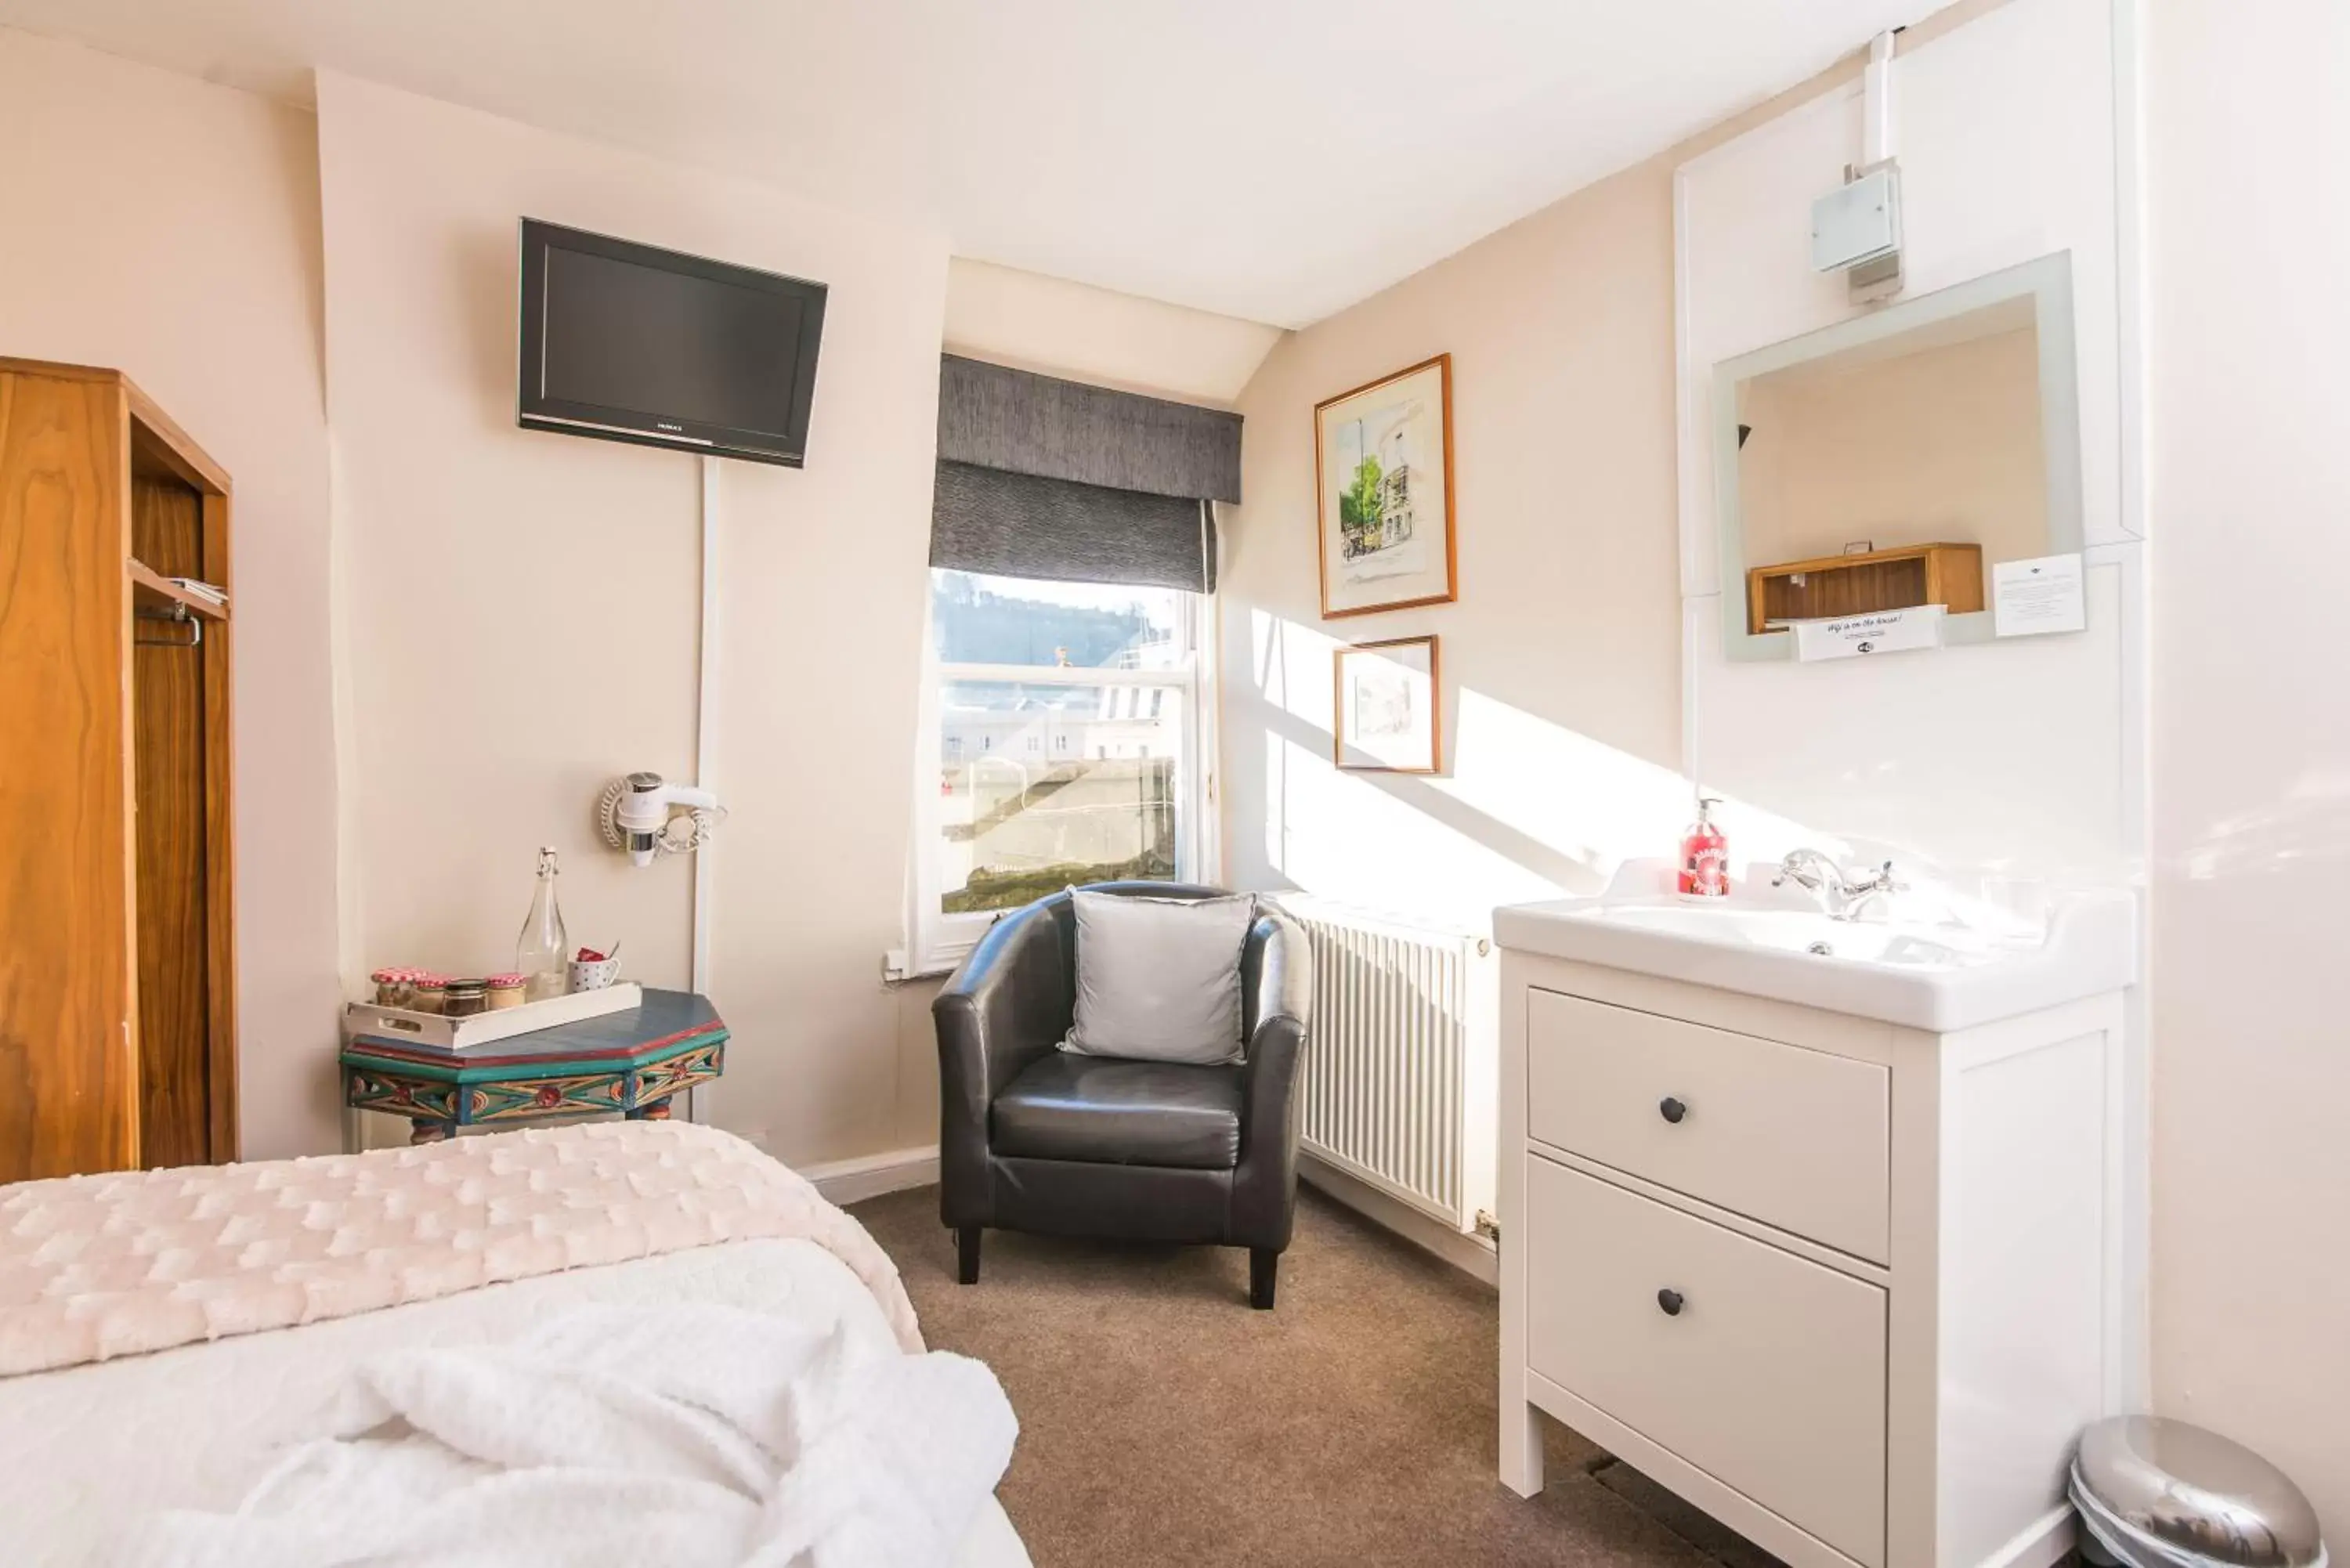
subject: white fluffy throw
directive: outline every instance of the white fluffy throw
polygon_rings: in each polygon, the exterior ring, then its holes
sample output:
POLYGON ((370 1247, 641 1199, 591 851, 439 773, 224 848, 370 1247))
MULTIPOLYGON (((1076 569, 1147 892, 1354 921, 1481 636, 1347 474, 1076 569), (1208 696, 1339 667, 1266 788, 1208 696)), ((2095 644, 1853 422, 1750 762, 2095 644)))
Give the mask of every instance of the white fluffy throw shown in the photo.
POLYGON ((1008 1462, 1018 1427, 997 1381, 982 1363, 941 1352, 911 1356, 754 1312, 700 1305, 580 1310, 510 1345, 401 1351, 359 1368, 338 1435, 292 1451, 233 1515, 165 1513, 142 1530, 123 1554, 128 1568, 931 1568, 949 1563, 1008 1462))

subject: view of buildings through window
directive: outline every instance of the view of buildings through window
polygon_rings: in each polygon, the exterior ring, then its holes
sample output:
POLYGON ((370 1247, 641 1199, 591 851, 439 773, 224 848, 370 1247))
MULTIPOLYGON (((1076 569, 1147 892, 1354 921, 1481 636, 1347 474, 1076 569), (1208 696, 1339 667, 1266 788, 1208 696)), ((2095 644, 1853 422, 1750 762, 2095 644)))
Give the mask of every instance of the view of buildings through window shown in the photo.
POLYGON ((1178 875, 1179 817, 1191 787, 1187 756, 1194 665, 1190 636, 1193 599, 1180 590, 1014 579, 939 569, 933 572, 933 632, 940 680, 936 836, 941 908, 950 915, 1014 907, 1070 884, 1118 877, 1170 878, 1178 875))

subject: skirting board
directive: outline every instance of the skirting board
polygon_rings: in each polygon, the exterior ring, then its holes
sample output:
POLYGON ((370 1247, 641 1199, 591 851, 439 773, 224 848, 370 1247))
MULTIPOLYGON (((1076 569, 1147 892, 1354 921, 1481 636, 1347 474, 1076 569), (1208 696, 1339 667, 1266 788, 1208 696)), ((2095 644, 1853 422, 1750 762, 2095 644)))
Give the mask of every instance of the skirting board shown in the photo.
POLYGON ((939 1148, 934 1145, 796 1168, 829 1202, 845 1205, 881 1195, 934 1184, 940 1179, 939 1148))
POLYGON ((1422 1213, 1374 1187, 1305 1151, 1300 1154, 1300 1178, 1336 1200, 1489 1285, 1498 1288, 1498 1252, 1483 1237, 1466 1235, 1422 1213))

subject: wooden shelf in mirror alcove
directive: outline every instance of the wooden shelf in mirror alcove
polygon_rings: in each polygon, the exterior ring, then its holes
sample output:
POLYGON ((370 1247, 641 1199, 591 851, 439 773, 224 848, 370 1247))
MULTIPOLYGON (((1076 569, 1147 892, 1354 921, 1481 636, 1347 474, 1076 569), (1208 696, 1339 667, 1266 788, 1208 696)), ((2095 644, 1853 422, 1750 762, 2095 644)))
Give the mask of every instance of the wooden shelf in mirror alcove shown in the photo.
POLYGON ((127 562, 127 571, 131 584, 134 604, 140 608, 164 609, 178 607, 201 618, 212 621, 225 621, 230 618, 227 607, 181 587, 134 557, 127 562))
POLYGON ((1939 603, 1952 615, 1981 611, 1985 607, 1981 546, 1972 544, 1940 542, 1754 567, 1747 572, 1748 632, 1759 636, 1780 621, 1848 616, 1939 603))

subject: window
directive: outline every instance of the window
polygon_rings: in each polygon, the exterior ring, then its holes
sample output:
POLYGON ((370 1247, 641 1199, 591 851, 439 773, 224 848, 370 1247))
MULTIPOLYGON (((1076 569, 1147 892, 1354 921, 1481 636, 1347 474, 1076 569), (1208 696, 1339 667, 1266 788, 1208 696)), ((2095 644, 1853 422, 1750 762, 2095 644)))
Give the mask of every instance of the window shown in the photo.
POLYGON ((934 569, 913 888, 914 970, 951 968, 997 914, 1073 883, 1122 877, 1204 879, 1211 876, 1206 782, 1212 694, 1204 659, 1206 597, 1175 589, 1042 581, 934 569))

